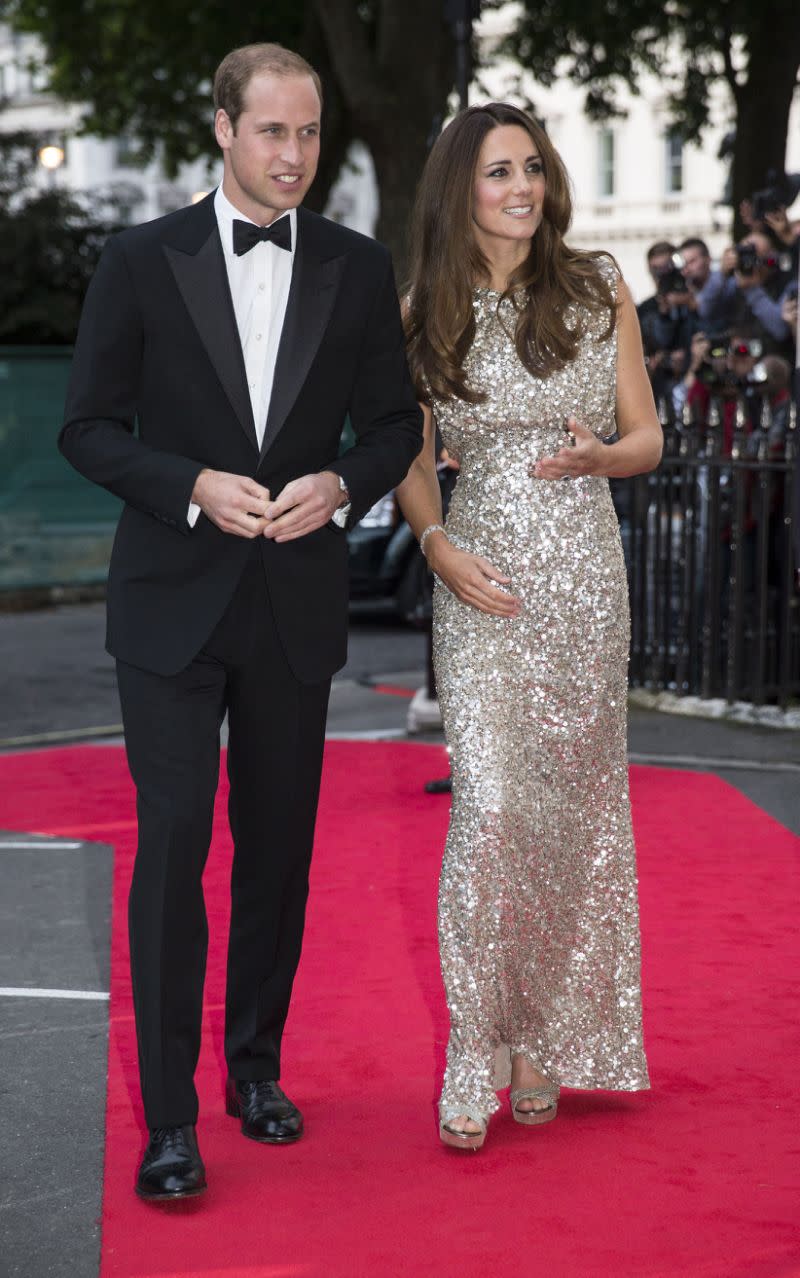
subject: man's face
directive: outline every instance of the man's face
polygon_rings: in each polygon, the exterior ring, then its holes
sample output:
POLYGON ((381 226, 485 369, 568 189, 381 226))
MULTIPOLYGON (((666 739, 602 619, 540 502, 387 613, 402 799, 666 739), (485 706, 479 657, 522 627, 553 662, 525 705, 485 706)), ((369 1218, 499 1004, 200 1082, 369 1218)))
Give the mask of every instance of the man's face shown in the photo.
POLYGON ((651 275, 657 285, 660 276, 667 272, 672 266, 672 259, 670 253, 660 253, 648 259, 648 264, 651 275))
POLYGON ((746 352, 749 344, 746 338, 734 336, 730 341, 727 359, 727 367, 736 378, 743 381, 751 374, 756 362, 756 358, 746 352))
POLYGON ((710 275, 710 258, 695 246, 685 248, 682 252, 684 263, 682 271, 687 283, 699 288, 704 285, 710 275))
POLYGON ((253 77, 246 90, 243 110, 234 129, 226 112, 220 108, 215 118, 215 133, 223 154, 225 168, 223 186, 225 194, 238 209, 259 224, 267 224, 283 212, 301 203, 315 176, 319 157, 321 107, 311 76, 262 73, 253 77))

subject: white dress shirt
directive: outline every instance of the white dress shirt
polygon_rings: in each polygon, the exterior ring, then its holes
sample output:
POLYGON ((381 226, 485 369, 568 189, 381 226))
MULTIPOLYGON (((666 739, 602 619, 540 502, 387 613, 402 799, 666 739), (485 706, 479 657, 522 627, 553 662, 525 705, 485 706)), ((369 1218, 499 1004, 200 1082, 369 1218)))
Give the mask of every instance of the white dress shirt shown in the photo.
MULTIPOLYGON (((259 242, 245 254, 236 257, 233 250, 233 219, 253 222, 227 199, 220 184, 215 194, 214 205, 243 356, 259 448, 263 440, 273 383, 278 350, 287 306, 297 239, 297 214, 294 208, 289 210, 292 248, 290 252, 270 242, 259 242)), ((189 523, 194 527, 200 508, 195 503, 189 503, 189 523)))

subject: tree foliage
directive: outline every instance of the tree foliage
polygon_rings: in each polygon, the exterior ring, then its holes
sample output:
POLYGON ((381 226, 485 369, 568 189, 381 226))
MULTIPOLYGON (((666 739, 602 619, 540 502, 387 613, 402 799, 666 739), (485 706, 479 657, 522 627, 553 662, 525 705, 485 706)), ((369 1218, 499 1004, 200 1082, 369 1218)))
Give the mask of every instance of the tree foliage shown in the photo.
POLYGON ((70 344, 74 339, 84 295, 108 234, 120 225, 118 209, 112 194, 96 192, 84 197, 52 186, 42 191, 32 183, 32 175, 38 167, 37 153, 38 139, 28 132, 0 134, 0 343, 70 344))
MULTIPOLYGON (((542 85, 551 86, 557 75, 565 74, 586 91, 586 110, 593 119, 619 115, 618 90, 623 83, 636 93, 643 71, 663 77, 675 126, 686 140, 696 140, 709 120, 712 88, 723 80, 731 92, 731 120, 736 129, 732 178, 732 199, 735 209, 746 195, 765 184, 770 170, 784 170, 790 108, 800 65, 800 25, 796 0, 668 0, 662 7, 647 0, 524 0, 521 18, 505 47, 542 85)), ((486 0, 487 7, 500 8, 503 0, 486 0)))
POLYGON ((39 37, 53 92, 64 99, 86 104, 82 130, 100 136, 130 135, 138 140, 145 160, 157 155, 171 177, 182 162, 218 155, 212 129, 211 84, 215 68, 230 48, 256 41, 276 41, 304 54, 321 74, 325 98, 321 167, 307 203, 322 208, 352 140, 359 139, 368 145, 376 165, 381 205, 378 233, 403 260, 405 222, 433 126, 442 119, 453 80, 452 49, 439 0, 270 0, 269 5, 223 5, 217 0, 0 0, 0 18, 39 37))

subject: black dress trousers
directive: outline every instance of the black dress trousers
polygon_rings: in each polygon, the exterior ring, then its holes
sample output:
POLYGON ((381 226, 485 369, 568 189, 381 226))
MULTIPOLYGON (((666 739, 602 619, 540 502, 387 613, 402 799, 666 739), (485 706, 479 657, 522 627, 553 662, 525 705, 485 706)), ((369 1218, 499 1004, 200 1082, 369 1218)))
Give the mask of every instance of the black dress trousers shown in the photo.
POLYGON ((331 680, 303 685, 292 674, 275 627, 258 540, 226 611, 200 653, 176 676, 161 676, 118 661, 117 670, 129 766, 137 791, 139 839, 129 903, 132 976, 142 1089, 148 1127, 196 1123, 198 1106, 193 1078, 198 1058, 208 931, 201 879, 209 848, 219 765, 219 730, 226 711, 229 718, 228 770, 230 783, 229 819, 234 842, 226 999, 225 1053, 231 1075, 239 1080, 279 1079, 281 1039, 301 948, 331 680))

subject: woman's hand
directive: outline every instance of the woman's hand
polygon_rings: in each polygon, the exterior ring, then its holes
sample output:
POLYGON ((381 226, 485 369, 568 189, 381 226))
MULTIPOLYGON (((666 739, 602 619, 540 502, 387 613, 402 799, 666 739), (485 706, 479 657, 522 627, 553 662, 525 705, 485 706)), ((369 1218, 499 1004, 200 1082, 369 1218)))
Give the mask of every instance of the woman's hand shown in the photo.
POLYGON ((592 432, 580 425, 574 417, 570 417, 567 422, 567 432, 574 440, 574 445, 562 447, 555 456, 541 459, 529 468, 529 473, 535 478, 549 480, 557 480, 565 478, 575 478, 586 475, 599 475, 604 473, 603 464, 606 459, 606 448, 592 432))
POLYGON ((441 534, 433 534, 434 541, 427 555, 430 568, 449 590, 462 602, 490 615, 509 618, 516 617, 522 609, 518 599, 499 589, 493 583, 510 584, 511 578, 493 567, 484 557, 461 550, 453 545, 441 534))

